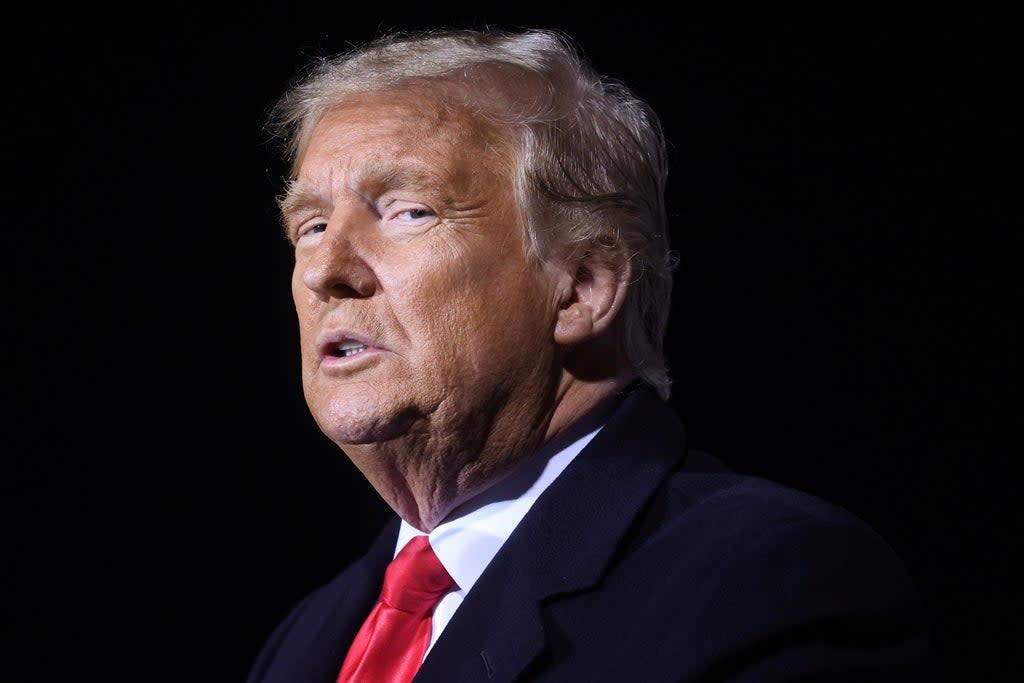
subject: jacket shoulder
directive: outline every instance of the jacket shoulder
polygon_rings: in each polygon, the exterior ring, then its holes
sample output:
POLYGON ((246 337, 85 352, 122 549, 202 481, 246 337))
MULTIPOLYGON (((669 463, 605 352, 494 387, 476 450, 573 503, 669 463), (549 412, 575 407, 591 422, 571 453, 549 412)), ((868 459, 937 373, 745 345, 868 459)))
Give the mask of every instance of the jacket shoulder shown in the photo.
POLYGON ((659 619, 658 637, 669 643, 689 643, 691 663, 702 662, 711 680, 789 680, 787 676, 861 672, 885 681, 888 675, 920 675, 935 658, 926 608, 902 560, 886 540, 858 516, 827 500, 768 480, 725 472, 676 472, 666 480, 642 514, 612 573, 633 577, 644 576, 644 593, 663 610, 673 609, 674 619, 659 619))

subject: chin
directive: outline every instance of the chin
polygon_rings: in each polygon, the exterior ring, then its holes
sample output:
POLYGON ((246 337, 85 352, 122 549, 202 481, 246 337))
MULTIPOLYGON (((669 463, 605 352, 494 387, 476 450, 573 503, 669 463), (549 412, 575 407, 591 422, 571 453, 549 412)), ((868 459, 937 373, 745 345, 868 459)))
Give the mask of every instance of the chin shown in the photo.
POLYGON ((371 397, 333 397, 314 410, 314 417, 322 432, 332 441, 340 446, 378 443, 394 439, 409 431, 417 418, 418 412, 410 406, 397 405, 384 401, 378 396, 371 397))

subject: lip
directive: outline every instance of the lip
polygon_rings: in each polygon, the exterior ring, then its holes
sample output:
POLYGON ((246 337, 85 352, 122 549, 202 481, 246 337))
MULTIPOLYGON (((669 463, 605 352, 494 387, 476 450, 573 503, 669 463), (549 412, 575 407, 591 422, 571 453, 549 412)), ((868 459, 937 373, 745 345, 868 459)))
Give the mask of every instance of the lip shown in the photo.
POLYGON ((389 350, 368 335, 348 330, 336 329, 334 330, 326 330, 318 335, 316 345, 317 360, 322 367, 337 367, 351 365, 389 350), (338 356, 333 353, 339 345, 350 342, 365 345, 367 348, 354 355, 346 356, 338 356))

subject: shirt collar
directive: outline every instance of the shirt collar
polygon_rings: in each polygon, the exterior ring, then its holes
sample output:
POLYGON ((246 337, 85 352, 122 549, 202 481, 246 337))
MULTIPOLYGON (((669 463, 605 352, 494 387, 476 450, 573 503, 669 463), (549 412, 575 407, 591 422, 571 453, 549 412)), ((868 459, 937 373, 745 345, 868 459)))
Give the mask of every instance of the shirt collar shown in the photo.
MULTIPOLYGON (((536 500, 602 428, 603 420, 596 426, 588 425, 589 431, 567 444, 557 440, 546 446, 522 464, 507 477, 461 506, 429 534, 430 543, 438 558, 452 577, 463 594, 469 591, 536 500)), ((395 549, 395 555, 414 537, 424 533, 402 520, 395 549)))

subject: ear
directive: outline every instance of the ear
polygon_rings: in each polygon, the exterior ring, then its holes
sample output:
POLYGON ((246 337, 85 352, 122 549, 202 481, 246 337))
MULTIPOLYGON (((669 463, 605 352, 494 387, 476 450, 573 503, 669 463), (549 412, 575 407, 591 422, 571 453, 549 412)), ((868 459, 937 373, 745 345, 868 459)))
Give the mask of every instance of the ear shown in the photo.
POLYGON ((631 273, 629 258, 619 250, 596 249, 587 252, 580 258, 567 262, 568 273, 571 277, 563 290, 554 335, 556 343, 566 346, 576 345, 600 336, 610 328, 623 305, 631 273))

